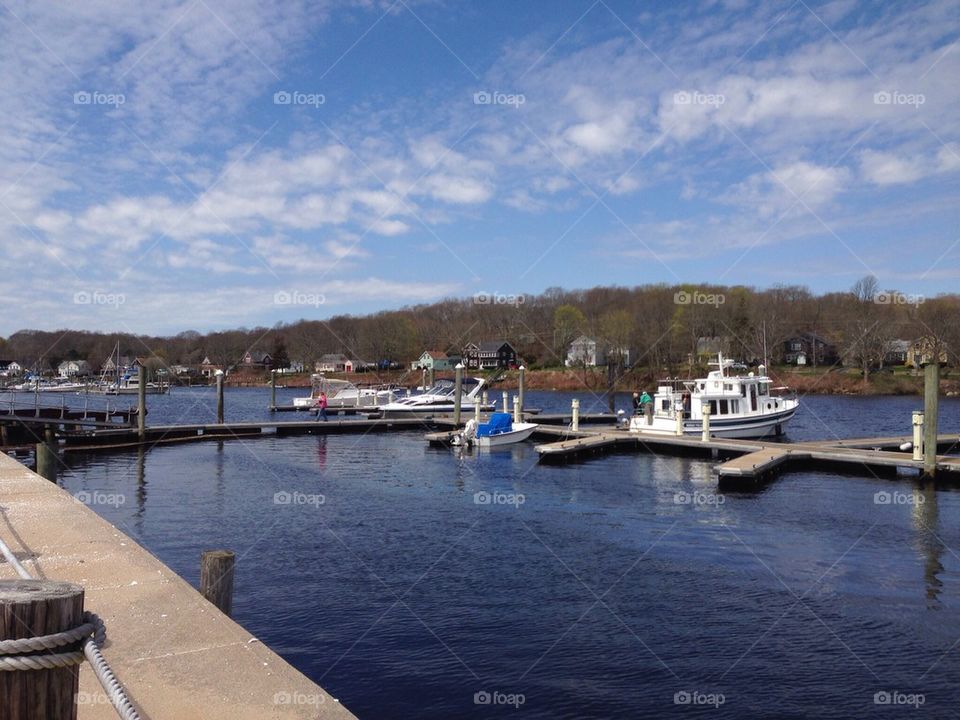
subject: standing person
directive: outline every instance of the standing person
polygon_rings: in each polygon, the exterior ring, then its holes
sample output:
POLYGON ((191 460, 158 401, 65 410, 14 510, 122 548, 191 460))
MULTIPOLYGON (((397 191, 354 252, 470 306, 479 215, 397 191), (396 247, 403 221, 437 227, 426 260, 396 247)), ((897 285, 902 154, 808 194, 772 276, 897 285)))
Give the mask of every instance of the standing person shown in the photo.
POLYGON ((326 409, 327 411, 328 403, 326 393, 322 391, 316 403, 317 408, 318 406, 317 420, 327 421, 328 419, 326 409))
POLYGON ((641 410, 641 406, 640 395, 638 392, 633 392, 632 397, 632 405, 634 414, 640 414, 641 410))
POLYGON ((653 400, 646 391, 642 391, 639 402, 640 402, 640 408, 645 416, 647 425, 652 425, 653 419, 653 400))

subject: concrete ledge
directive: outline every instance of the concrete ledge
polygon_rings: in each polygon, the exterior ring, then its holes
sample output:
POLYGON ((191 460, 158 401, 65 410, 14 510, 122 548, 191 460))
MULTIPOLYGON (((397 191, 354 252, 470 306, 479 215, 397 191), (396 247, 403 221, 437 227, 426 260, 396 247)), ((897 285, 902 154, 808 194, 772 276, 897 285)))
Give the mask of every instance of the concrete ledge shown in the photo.
MULTIPOLYGON (((179 720, 341 719, 354 716, 319 687, 200 596, 196 590, 138 544, 59 488, 6 455, 0 455, 0 535, 18 558, 37 557, 23 564, 36 576, 81 583, 86 589, 85 608, 99 614, 106 623, 108 638, 104 653, 144 718, 179 720)), ((88 665, 82 665, 80 675, 79 720, 114 720, 117 716, 88 665)), ((15 570, 0 558, 0 579, 16 578, 15 570)))

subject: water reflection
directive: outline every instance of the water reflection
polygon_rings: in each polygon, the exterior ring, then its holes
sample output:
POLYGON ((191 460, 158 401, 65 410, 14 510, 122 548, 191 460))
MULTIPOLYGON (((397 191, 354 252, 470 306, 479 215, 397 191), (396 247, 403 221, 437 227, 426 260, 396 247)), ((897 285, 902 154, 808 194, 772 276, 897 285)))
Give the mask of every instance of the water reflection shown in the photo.
POLYGON ((924 556, 924 577, 926 589, 927 608, 938 609, 942 607, 940 596, 943 584, 939 576, 945 570, 941 560, 945 548, 939 537, 939 516, 936 487, 934 482, 927 481, 913 489, 912 517, 913 523, 917 532, 915 546, 924 556))
POLYGON ((135 464, 136 480, 136 510, 134 514, 134 523, 138 533, 143 533, 143 522, 146 510, 146 504, 148 493, 145 469, 146 447, 140 446, 137 450, 137 455, 135 464))

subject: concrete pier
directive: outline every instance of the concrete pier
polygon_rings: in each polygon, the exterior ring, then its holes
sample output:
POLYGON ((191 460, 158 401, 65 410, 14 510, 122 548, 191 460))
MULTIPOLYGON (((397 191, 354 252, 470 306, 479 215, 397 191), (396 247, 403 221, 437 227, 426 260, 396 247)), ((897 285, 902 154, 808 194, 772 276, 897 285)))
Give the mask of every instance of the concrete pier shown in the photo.
MULTIPOLYGON (((353 718, 351 714, 327 693, 216 608, 154 556, 58 486, 42 478, 8 456, 0 455, 0 534, 25 566, 36 576, 76 583, 85 587, 86 607, 102 617, 107 626, 107 643, 103 652, 144 718, 156 720, 257 720, 275 718, 303 720, 353 718)), ((88 664, 80 665, 79 720, 116 720, 117 716, 88 664)), ((16 578, 13 567, 0 559, 0 579, 16 578)))

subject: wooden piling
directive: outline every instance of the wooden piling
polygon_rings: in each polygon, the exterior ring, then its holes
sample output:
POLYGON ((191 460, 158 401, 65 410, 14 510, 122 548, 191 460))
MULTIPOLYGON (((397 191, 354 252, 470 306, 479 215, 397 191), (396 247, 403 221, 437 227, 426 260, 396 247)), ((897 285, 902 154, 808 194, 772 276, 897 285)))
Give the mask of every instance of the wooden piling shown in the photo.
POLYGON ((137 422, 138 432, 138 436, 141 442, 145 439, 146 433, 146 368, 141 362, 138 366, 138 418, 137 422))
POLYGON ((202 552, 201 562, 200 591, 203 597, 220 609, 225 615, 230 615, 232 610, 232 601, 234 582, 235 553, 228 550, 212 550, 202 552))
POLYGON ((461 418, 462 395, 463 375, 464 366, 459 362, 455 367, 455 379, 454 402, 454 415, 453 420, 455 427, 459 427, 461 418))
POLYGON ((939 360, 938 353, 934 350, 934 356, 924 369, 924 475, 934 479, 936 472, 936 467, 938 428, 939 376, 939 360))
POLYGON ((57 479, 57 465, 58 461, 57 452, 57 441, 53 429, 47 426, 44 433, 44 440, 36 444, 35 453, 37 470, 37 474, 55 483, 57 479))
POLYGON ((217 424, 224 424, 224 418, 223 374, 219 369, 216 373, 216 385, 217 403, 216 412, 217 424))
POLYGON ((525 390, 525 365, 520 365, 518 373, 518 399, 519 405, 518 418, 518 422, 523 422, 523 413, 525 390))
POLYGON ((912 414, 912 426, 913 430, 912 443, 912 459, 916 461, 923 461, 923 435, 924 413, 921 411, 914 411, 912 414))
POLYGON ((276 370, 271 368, 270 375, 271 395, 271 399, 270 410, 275 412, 276 406, 276 370))
MULTIPOLYGON (((83 586, 58 581, 21 579, 0 581, 0 641, 43 636, 65 631, 77 627, 82 623, 84 592, 83 586)), ((79 665, 61 668, 37 670, 0 672, 0 717, 4 720, 73 720, 77 717, 75 699, 78 688, 79 665)), ((80 648, 79 644, 58 648, 53 652, 66 652, 80 648)))

